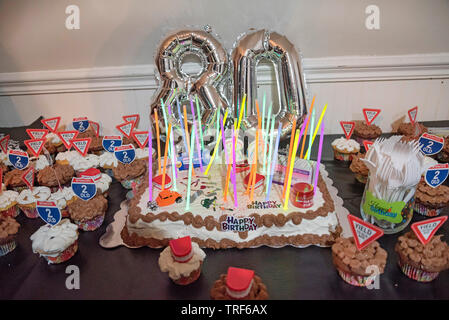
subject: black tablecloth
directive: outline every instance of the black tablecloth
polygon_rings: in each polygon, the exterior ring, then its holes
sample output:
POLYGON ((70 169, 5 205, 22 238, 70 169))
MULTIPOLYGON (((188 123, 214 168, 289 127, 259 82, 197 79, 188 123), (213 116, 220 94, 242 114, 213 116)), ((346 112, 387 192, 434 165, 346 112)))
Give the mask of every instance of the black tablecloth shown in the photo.
MULTIPOLYGON (((207 255, 201 277, 194 283, 186 287, 173 284, 166 274, 161 272, 158 265, 160 250, 147 248, 131 249, 124 247, 105 249, 99 245, 99 238, 104 234, 106 227, 113 219, 113 214, 119 209, 126 192, 118 182, 114 181, 110 188, 109 205, 104 224, 97 230, 92 232, 81 232, 79 239, 79 251, 68 261, 59 265, 48 265, 44 259, 32 253, 30 237, 43 223, 40 219, 27 219, 23 214, 17 218, 21 226, 18 237, 18 246, 14 251, 0 259, 0 299, 209 299, 209 292, 215 280, 231 266, 254 269, 267 285, 271 299, 449 299, 449 272, 442 272, 435 281, 425 284, 416 282, 404 276, 398 267, 394 247, 398 236, 403 233, 383 236, 379 241, 389 254, 385 273, 380 276, 380 289, 358 288, 345 283, 338 275, 332 263, 330 248, 309 247, 302 249, 287 247, 276 249, 265 247, 241 250, 237 249, 218 250, 204 249, 207 255), (68 276, 65 272, 68 265, 76 265, 80 271, 80 290, 67 290, 65 284, 68 276)), ((352 214, 360 215, 360 203, 364 186, 356 182, 349 169, 332 160, 331 142, 336 136, 325 136, 324 163, 330 176, 344 201, 344 205, 352 214)), ((449 223, 446 223, 437 233, 449 234, 449 223)), ((413 221, 422 220, 421 216, 415 214, 413 221)))

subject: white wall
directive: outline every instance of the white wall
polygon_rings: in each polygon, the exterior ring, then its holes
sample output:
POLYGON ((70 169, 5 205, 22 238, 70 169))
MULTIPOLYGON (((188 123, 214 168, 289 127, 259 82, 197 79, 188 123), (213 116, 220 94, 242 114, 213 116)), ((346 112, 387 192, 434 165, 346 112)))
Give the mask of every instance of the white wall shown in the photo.
MULTIPOLYGON (((179 0, 175 1, 58 0, 17 0, 13 1, 0 1, 0 126, 14 126, 30 123, 39 115, 50 116, 61 115, 67 123, 75 116, 87 116, 94 120, 100 120, 109 131, 119 123, 122 115, 138 112, 145 116, 156 86, 153 70, 154 52, 165 34, 185 26, 210 24, 220 36, 222 43, 229 51, 239 35, 251 27, 272 29, 286 35, 303 53, 310 96, 317 95, 317 106, 321 109, 324 103, 329 103, 326 132, 339 133, 341 130, 337 120, 362 119, 361 108, 366 107, 378 107, 383 109, 380 123, 384 131, 389 131, 391 123, 416 104, 420 107, 419 120, 449 119, 449 91, 447 80, 449 76, 449 42, 446 34, 449 29, 449 1, 445 0, 339 0, 234 1, 179 0), (69 31, 65 27, 65 7, 71 4, 79 5, 81 12, 81 29, 69 31), (370 31, 365 28, 365 7, 374 3, 380 7, 380 30, 370 31)), ((262 86, 270 85, 270 77, 267 73, 261 80, 262 86)), ((147 119, 143 115, 141 127, 145 127, 147 119)))

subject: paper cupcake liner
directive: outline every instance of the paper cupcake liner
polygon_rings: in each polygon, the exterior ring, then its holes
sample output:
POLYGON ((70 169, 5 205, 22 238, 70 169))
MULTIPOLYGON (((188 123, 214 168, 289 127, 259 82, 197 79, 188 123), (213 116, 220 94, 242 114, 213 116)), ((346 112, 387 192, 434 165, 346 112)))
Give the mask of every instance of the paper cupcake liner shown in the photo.
POLYGON ((408 264, 403 263, 399 260, 399 266, 403 273, 410 278, 419 282, 429 282, 434 280, 439 274, 439 272, 427 272, 421 269, 416 268, 408 264))
POLYGON ((3 256, 14 250, 16 247, 16 241, 14 240, 11 241, 5 244, 0 245, 0 256, 3 256))
POLYGON ((2 211, 0 211, 0 215, 5 217, 9 216, 14 218, 18 216, 20 212, 20 211, 17 205, 14 205, 7 209, 2 211))
POLYGON ((182 277, 178 279, 172 279, 175 284, 180 285, 186 285, 190 284, 194 282, 198 279, 201 274, 201 263, 200 266, 197 270, 193 271, 190 275, 186 277, 182 277))
POLYGON ((354 275, 343 271, 339 269, 337 269, 338 273, 343 280, 349 284, 354 285, 352 286, 364 287, 370 284, 371 283, 368 283, 369 276, 364 276, 354 275))
POLYGON ((432 217, 439 216, 443 209, 444 208, 429 208, 422 204, 416 201, 415 200, 414 207, 414 211, 424 216, 432 217))
POLYGON ((100 227, 102 224, 104 220, 105 214, 100 215, 90 220, 84 221, 74 221, 74 223, 78 225, 78 228, 85 231, 93 231, 100 227))
POLYGON ((78 240, 77 240, 57 256, 53 257, 52 256, 48 256, 42 255, 45 257, 49 264, 58 264, 66 261, 73 257, 76 252, 77 252, 78 248, 78 240))
POLYGON ((29 207, 20 207, 21 211, 26 215, 26 217, 33 219, 38 217, 38 213, 36 207, 33 208, 29 207))
POLYGON ((351 153, 342 153, 334 149, 334 157, 336 160, 343 161, 352 161, 353 158, 355 154, 351 153))
POLYGON ((355 176, 356 180, 361 183, 364 184, 368 183, 367 182, 368 176, 363 175, 359 173, 358 172, 355 176))
POLYGON ((121 181, 122 186, 127 189, 133 189, 133 183, 136 183, 137 185, 137 186, 141 184, 143 180, 142 177, 144 176, 139 176, 139 177, 127 180, 125 180, 121 181))

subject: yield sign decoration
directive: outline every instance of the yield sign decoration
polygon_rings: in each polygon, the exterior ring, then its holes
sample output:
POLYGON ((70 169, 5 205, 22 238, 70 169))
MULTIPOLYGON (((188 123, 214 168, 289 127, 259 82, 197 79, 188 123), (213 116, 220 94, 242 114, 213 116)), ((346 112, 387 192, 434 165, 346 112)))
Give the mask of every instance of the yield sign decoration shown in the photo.
POLYGON ((49 130, 45 129, 26 129, 27 134, 29 135, 31 139, 41 139, 45 137, 48 134, 49 130))
POLYGON ((145 148, 148 143, 149 136, 148 131, 142 131, 136 132, 138 131, 133 131, 131 134, 131 135, 135 141, 136 141, 140 148, 145 148))
POLYGON ((71 147, 71 140, 75 139, 77 136, 79 132, 75 130, 71 131, 67 131, 59 132, 57 133, 59 137, 68 151, 71 147))
POLYGON ((133 130, 135 126, 134 122, 129 121, 122 124, 116 126, 117 129, 128 138, 131 138, 131 133, 133 130))
POLYGON ((56 132, 57 129, 59 125, 61 118, 62 117, 52 117, 54 118, 43 119, 42 118, 41 123, 46 127, 52 132, 56 132))
POLYGON ((444 223, 448 218, 447 216, 441 216, 443 217, 432 218, 434 219, 429 219, 418 222, 412 224, 411 227, 414 232, 423 245, 426 245, 431 239, 436 232, 444 223))
POLYGON ((39 157, 40 152, 41 154, 42 148, 43 148, 46 141, 45 137, 41 139, 33 139, 25 140, 24 143, 33 154, 35 157, 39 157))
POLYGON ((21 177, 22 179, 28 187, 29 189, 33 190, 34 178, 35 174, 34 167, 30 165, 29 169, 26 170, 21 177))
POLYGON ((349 140, 353 132, 355 126, 355 122, 353 121, 340 121, 340 124, 342 128, 346 138, 347 139, 349 140))
POLYGON ((122 117, 125 122, 132 122, 134 123, 134 127, 137 127, 138 125, 139 120, 140 118, 139 114, 135 114, 131 115, 127 115, 122 117))
POLYGON ((366 152, 367 152, 373 143, 372 141, 364 140, 363 139, 363 144, 365 148, 366 152))
POLYGON ((362 250, 372 242, 379 238, 384 234, 383 230, 352 215, 348 214, 347 216, 355 241, 358 250, 362 250))
POLYGON ((0 140, 0 146, 1 150, 5 153, 8 153, 8 145, 10 137, 10 135, 7 135, 1 139, 0 140))
POLYGON ((91 138, 85 138, 83 139, 72 139, 71 142, 72 146, 83 156, 86 156, 87 153, 92 140, 91 138))
POLYGON ((408 111, 408 115, 411 123, 414 124, 416 121, 417 114, 418 108, 416 105, 415 107, 409 110, 408 111))
POLYGON ((379 114, 381 111, 381 109, 376 109, 364 108, 363 111, 364 116, 367 124, 369 125, 373 124, 372 123, 379 114))

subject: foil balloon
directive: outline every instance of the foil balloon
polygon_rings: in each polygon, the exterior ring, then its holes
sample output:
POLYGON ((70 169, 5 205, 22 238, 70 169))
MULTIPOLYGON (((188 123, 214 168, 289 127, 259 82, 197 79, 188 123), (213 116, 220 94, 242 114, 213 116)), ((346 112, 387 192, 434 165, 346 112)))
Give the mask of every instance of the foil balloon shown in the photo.
MULTIPOLYGON (((214 121, 213 116, 216 110, 221 106, 221 110, 228 108, 229 104, 224 94, 230 67, 227 53, 219 42, 210 32, 210 27, 206 26, 204 30, 181 30, 166 37, 161 44, 156 54, 155 61, 159 75, 160 85, 151 105, 151 110, 160 109, 162 100, 166 105, 170 104, 176 111, 176 103, 188 104, 187 110, 190 110, 190 99, 196 104, 196 95, 200 106, 200 118, 203 126, 207 126, 214 121), (187 72, 185 60, 189 56, 195 56, 200 62, 200 68, 198 72, 187 72)), ((181 128, 181 120, 178 112, 173 112, 168 115, 168 119, 177 129, 181 128)), ((188 124, 192 125, 191 112, 187 112, 188 124)))
POLYGON ((297 125, 301 124, 307 111, 306 106, 306 85, 301 60, 298 52, 293 45, 286 37, 274 32, 270 32, 263 29, 251 33, 245 34, 237 41, 232 52, 232 60, 234 69, 233 80, 233 94, 234 116, 238 117, 237 112, 241 101, 246 93, 246 116, 242 122, 243 127, 248 129, 257 128, 257 114, 255 102, 257 98, 257 85, 256 68, 261 60, 267 60, 273 64, 277 85, 277 93, 278 101, 273 101, 273 105, 278 105, 277 111, 273 106, 273 114, 276 120, 275 128, 280 121, 282 125, 281 137, 285 138, 291 131, 292 124, 295 117, 297 118, 297 125))

